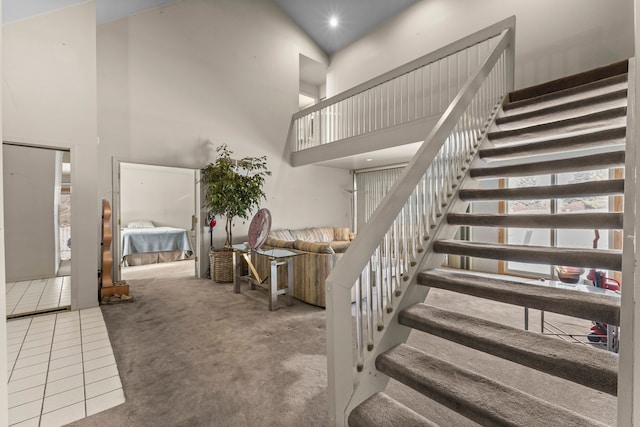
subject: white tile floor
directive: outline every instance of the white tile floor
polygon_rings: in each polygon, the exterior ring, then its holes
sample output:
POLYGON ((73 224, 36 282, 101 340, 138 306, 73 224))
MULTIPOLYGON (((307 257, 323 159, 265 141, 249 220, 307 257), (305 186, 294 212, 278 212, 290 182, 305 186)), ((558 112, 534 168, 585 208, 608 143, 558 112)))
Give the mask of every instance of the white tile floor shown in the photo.
POLYGON ((91 309, 16 319, 7 321, 8 351, 9 426, 32 426, 41 427, 60 426, 124 403, 125 398, 117 367, 100 308, 91 309))
POLYGON ((70 306, 71 276, 58 277, 25 281, 12 282, 6 283, 6 312, 9 317, 20 314, 41 312, 62 307, 70 306))

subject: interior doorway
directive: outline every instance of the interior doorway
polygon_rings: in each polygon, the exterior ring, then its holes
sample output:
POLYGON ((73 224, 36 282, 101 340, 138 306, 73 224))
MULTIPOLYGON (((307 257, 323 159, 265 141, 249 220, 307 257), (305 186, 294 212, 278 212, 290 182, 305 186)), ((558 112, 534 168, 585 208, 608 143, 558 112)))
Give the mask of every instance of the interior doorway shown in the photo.
POLYGON ((116 195, 113 208, 113 224, 119 224, 113 227, 113 248, 115 269, 114 280, 132 280, 166 275, 168 270, 173 270, 174 274, 200 277, 200 258, 199 207, 200 202, 199 187, 199 170, 187 168, 129 162, 121 161, 116 164, 118 178, 116 195))
POLYGON ((3 187, 4 193, 6 304, 7 317, 16 317, 52 311, 69 309, 71 301, 71 174, 70 151, 66 150, 37 147, 3 142, 3 187))

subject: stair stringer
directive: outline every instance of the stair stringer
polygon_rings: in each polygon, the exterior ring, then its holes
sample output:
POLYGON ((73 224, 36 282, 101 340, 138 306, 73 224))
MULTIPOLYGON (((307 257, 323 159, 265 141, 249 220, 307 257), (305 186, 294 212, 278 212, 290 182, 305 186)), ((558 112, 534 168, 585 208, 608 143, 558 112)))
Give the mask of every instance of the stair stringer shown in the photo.
POLYGON ((621 290, 620 328, 625 332, 621 341, 618 379, 617 424, 621 426, 625 425, 640 425, 640 411, 637 404, 640 387, 639 359, 640 353, 640 304, 637 299, 640 294, 640 243, 637 219, 640 212, 640 198, 637 194, 640 159, 640 151, 637 146, 640 134, 640 127, 637 121, 637 115, 640 108, 640 101, 637 93, 640 82, 637 59, 638 46, 636 49, 636 57, 629 59, 629 80, 626 143, 624 204, 623 254, 622 265, 622 281, 625 285, 621 290))
MULTIPOLYGON (((425 241, 419 254, 420 258, 415 261, 403 278, 406 283, 404 290, 393 302, 392 315, 386 319, 383 329, 375 335, 373 349, 367 353, 362 369, 358 372, 354 367, 354 378, 357 378, 351 398, 345 412, 346 416, 357 406, 375 393, 385 389, 390 377, 378 371, 375 365, 377 356, 395 346, 406 342, 410 333, 413 329, 400 324, 397 316, 406 308, 418 303, 423 303, 427 298, 430 288, 417 283, 418 273, 430 269, 440 267, 446 255, 433 252, 433 243, 441 239, 453 238, 459 229, 458 225, 449 225, 446 220, 447 213, 464 213, 471 203, 458 198, 459 189, 474 189, 481 185, 479 181, 469 177, 470 165, 478 160, 479 147, 486 141, 488 132, 485 132, 482 140, 477 143, 473 156, 464 174, 456 184, 453 192, 442 205, 442 213, 439 217, 432 237, 425 241)), ((487 129, 493 125, 498 112, 502 109, 498 107, 494 112, 487 125, 487 129)))

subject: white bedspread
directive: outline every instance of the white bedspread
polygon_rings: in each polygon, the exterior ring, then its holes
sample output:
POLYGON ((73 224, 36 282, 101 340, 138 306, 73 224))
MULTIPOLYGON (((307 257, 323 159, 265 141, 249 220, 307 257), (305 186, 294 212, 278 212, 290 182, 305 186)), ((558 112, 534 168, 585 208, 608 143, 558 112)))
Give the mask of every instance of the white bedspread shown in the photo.
POLYGON ((154 227, 150 228, 125 228, 121 229, 122 245, 122 257, 136 253, 161 252, 166 251, 183 250, 188 257, 193 253, 187 230, 179 228, 169 227, 154 227))

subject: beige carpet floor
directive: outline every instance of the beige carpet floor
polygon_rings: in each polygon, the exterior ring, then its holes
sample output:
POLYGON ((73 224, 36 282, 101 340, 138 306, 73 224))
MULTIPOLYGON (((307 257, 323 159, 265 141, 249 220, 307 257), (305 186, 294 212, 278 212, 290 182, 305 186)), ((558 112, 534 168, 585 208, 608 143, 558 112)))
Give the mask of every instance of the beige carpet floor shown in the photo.
MULTIPOLYGON (((260 289, 252 291, 244 284, 241 294, 233 294, 232 284, 216 284, 208 280, 194 279, 192 262, 178 262, 165 265, 130 267, 125 275, 131 286, 132 302, 101 306, 124 387, 126 403, 72 424, 78 426, 327 426, 326 351, 325 310, 298 301, 292 306, 269 312, 266 292, 260 289)), ((615 420, 615 398, 461 347, 422 333, 413 332, 409 343, 544 398, 610 424, 615 420)), ((523 326, 523 309, 470 298, 433 290, 427 302, 517 326, 523 326)), ((392 380, 388 393, 444 426, 470 426, 474 424, 392 380)), ((571 333, 584 334, 588 332, 589 322, 547 314, 546 319, 571 333)), ((532 313, 531 325, 537 325, 536 313, 532 313)))

